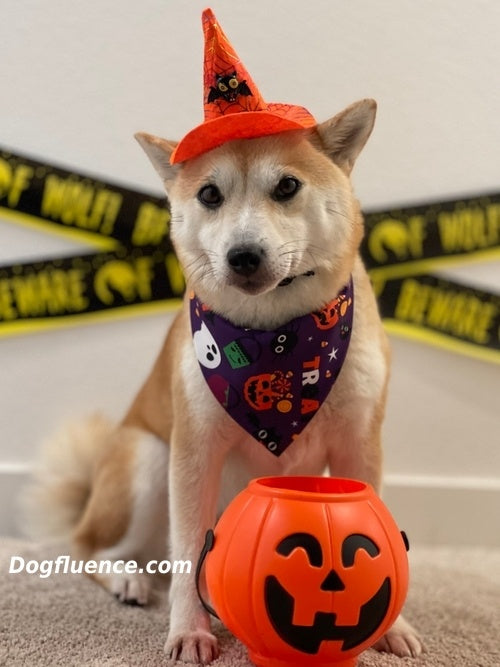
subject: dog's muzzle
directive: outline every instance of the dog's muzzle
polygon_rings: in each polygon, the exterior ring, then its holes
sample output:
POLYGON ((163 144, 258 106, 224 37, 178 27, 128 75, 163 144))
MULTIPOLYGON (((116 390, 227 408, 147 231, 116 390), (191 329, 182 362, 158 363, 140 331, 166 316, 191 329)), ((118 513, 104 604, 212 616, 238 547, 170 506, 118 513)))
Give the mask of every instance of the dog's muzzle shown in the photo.
MULTIPOLYGON (((241 288, 247 291, 258 286, 267 283, 270 277, 265 268, 265 261, 266 252, 262 247, 256 244, 248 243, 230 248, 226 255, 227 263, 234 275, 239 276, 238 282, 241 288), (241 279, 247 280, 242 284, 241 279)), ((293 282, 296 278, 303 276, 311 276, 315 275, 315 270, 310 270, 302 274, 290 276, 283 279, 278 283, 278 287, 283 287, 288 285, 293 282)))

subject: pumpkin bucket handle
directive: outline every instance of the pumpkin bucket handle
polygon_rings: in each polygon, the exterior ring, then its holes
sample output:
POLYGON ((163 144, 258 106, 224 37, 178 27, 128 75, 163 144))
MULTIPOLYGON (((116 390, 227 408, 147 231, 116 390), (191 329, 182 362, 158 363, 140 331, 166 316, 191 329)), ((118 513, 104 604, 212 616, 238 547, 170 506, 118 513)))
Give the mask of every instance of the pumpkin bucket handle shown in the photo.
POLYGON ((202 567, 208 553, 213 549, 215 537, 213 530, 209 529, 206 533, 205 538, 205 542, 197 564, 195 578, 196 576, 196 587, 199 599, 200 599, 201 603, 205 609, 207 611, 216 618, 220 620, 218 615, 215 611, 204 599, 201 593, 199 581, 202 567))

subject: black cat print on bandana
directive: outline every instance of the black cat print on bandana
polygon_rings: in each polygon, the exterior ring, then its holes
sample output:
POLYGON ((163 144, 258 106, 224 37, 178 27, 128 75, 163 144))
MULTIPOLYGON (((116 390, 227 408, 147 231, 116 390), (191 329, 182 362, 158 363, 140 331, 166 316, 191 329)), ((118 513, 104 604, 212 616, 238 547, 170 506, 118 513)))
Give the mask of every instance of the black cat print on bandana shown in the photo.
POLYGON ((237 327, 210 310, 193 294, 190 300, 191 324, 196 355, 207 384, 218 401, 236 422, 277 457, 293 442, 318 411, 340 373, 348 349, 352 328, 354 294, 352 280, 324 309, 295 319, 274 331, 237 327))

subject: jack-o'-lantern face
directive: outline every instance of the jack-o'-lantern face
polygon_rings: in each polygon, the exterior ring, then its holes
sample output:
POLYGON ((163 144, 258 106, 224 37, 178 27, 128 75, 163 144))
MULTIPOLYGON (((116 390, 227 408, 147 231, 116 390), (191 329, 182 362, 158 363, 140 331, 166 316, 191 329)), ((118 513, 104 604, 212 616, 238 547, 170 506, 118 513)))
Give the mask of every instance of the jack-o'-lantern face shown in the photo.
POLYGON ((316 326, 320 329, 325 330, 333 328, 339 320, 339 300, 338 298, 320 310, 313 312, 312 315, 316 323, 316 326))
POLYGON ((281 371, 276 371, 273 373, 266 373, 251 377, 246 380, 244 387, 244 397, 248 404, 257 410, 267 410, 272 408, 276 402, 283 398, 292 396, 289 393, 291 387, 291 383, 287 376, 281 371))
POLYGON ((317 327, 321 330, 327 330, 336 326, 340 319, 344 317, 352 303, 352 298, 347 298, 343 293, 341 295, 321 309, 312 313, 312 316, 315 321, 317 327))
MULTIPOLYGON (((304 623, 297 622, 293 619, 302 612, 296 607, 304 604, 299 592, 295 599, 276 575, 268 575, 265 580, 265 606, 272 625, 280 638, 295 649, 310 654, 317 653, 322 642, 330 640, 343 641, 341 651, 347 651, 361 644, 371 637, 386 617, 391 598, 391 582, 388 576, 382 577, 375 590, 369 598, 359 602, 359 608, 353 611, 357 619, 353 624, 340 621, 336 612, 330 611, 308 611, 313 618, 304 623)), ((344 593, 349 595, 348 582, 355 572, 358 551, 364 552, 364 573, 360 576, 366 576, 369 560, 380 556, 380 549, 370 537, 360 534, 351 534, 344 539, 341 546, 340 560, 341 568, 323 571, 323 553, 319 539, 306 532, 290 534, 279 542, 276 551, 278 555, 288 558, 297 550, 304 552, 310 567, 317 571, 314 585, 319 585, 319 591, 344 593)), ((284 575, 284 563, 280 568, 280 576, 284 575)), ((310 598, 317 599, 313 594, 309 589, 308 594, 310 598)), ((300 582, 304 589, 305 578, 300 582)))
POLYGON ((273 375, 269 373, 267 374, 263 374, 249 378, 245 384, 244 390, 245 400, 257 410, 266 410, 271 408, 273 404, 274 394, 272 386, 273 375))

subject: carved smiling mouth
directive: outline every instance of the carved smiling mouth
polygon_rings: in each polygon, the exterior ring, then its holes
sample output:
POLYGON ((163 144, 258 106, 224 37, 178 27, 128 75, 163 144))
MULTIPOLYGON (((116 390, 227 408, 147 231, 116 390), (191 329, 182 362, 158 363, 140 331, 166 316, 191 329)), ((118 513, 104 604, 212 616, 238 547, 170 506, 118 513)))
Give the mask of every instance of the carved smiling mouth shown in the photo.
POLYGON ((343 641, 342 651, 347 651, 365 642, 376 630, 381 624, 387 613, 391 596, 391 584, 388 576, 384 581, 374 596, 361 606, 358 623, 353 626, 336 625, 336 614, 328 612, 316 612, 313 625, 309 626, 294 625, 292 621, 294 610, 294 599, 281 585, 275 576, 266 576, 265 585, 265 602, 268 616, 276 632, 282 640, 294 648, 308 654, 317 654, 322 641, 327 640, 343 641))

